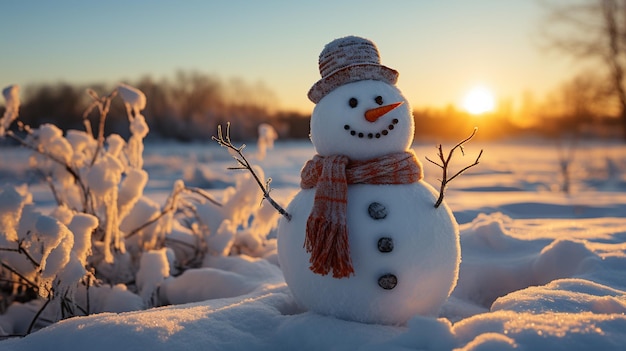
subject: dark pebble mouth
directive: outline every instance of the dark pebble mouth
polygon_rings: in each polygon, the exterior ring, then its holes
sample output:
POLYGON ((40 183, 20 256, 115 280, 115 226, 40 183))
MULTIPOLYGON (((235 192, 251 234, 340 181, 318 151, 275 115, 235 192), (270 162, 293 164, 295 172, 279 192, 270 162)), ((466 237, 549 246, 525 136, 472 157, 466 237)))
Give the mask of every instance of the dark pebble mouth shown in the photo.
POLYGON ((344 125, 344 129, 351 135, 359 138, 378 139, 382 137, 387 136, 391 131, 395 129, 395 125, 399 124, 399 119, 393 119, 391 123, 384 129, 376 133, 370 132, 369 133, 361 132, 355 130, 348 124, 344 125))

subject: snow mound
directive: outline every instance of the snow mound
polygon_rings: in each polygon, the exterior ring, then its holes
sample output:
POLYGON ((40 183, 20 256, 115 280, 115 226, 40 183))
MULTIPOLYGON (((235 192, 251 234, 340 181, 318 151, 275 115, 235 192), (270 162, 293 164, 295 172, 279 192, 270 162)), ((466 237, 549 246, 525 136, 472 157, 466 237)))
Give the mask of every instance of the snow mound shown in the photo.
MULTIPOLYGON (((626 234, 626 218, 601 221, 585 219, 573 223, 569 220, 514 220, 500 213, 479 215, 472 223, 461 226, 463 255, 459 285, 442 311, 440 318, 413 317, 405 326, 388 326, 351 322, 304 311, 294 302, 278 268, 265 260, 243 256, 209 256, 203 263, 204 268, 189 270, 180 276, 166 278, 160 289, 176 305, 141 311, 118 314, 105 313, 61 321, 22 339, 10 339, 0 343, 3 350, 33 351, 49 349, 51 339, 58 348, 87 348, 91 350, 130 349, 168 350, 175 349, 246 350, 468 350, 621 350, 626 341, 626 293, 621 275, 626 264, 626 256, 621 238, 626 234), (570 238, 564 240, 562 228, 569 228, 570 238)), ((106 306, 93 306, 101 310, 123 310, 122 302, 142 304, 141 298, 126 299, 122 288, 117 298, 106 306)))
MULTIPOLYGON (((460 223, 462 257, 459 284, 437 318, 413 317, 404 327, 356 323, 323 316, 302 310, 291 297, 278 267, 262 259, 251 259, 245 256, 209 257, 188 278, 172 271, 155 293, 188 303, 137 311, 145 307, 143 299, 122 285, 90 287, 92 316, 71 318, 42 329, 26 337, 0 341, 2 351, 21 351, 88 348, 93 351, 130 350, 360 350, 622 350, 626 344, 626 217, 625 149, 623 145, 581 150, 581 166, 598 159, 601 167, 607 166, 610 179, 602 175, 595 178, 604 190, 575 193, 567 197, 548 190, 554 181, 554 164, 544 146, 497 144, 481 161, 480 173, 468 173, 449 189, 446 198, 460 223), (528 167, 523 158, 532 158, 533 167, 528 167), (605 163, 599 152, 615 161, 605 163), (506 186, 516 187, 519 191, 502 191, 506 186)), ((299 168, 312 154, 310 144, 276 143, 272 156, 260 163, 279 188, 274 193, 282 204, 299 185, 299 168)), ((13 229, 8 235, 15 239, 26 230, 16 230, 15 214, 24 210, 26 218, 35 218, 30 201, 19 189, 0 191, 0 222, 13 229)), ((14 303, 0 318, 0 333, 19 333, 25 330, 41 305, 14 303)), ((241 253, 244 247, 261 252, 272 262, 273 239, 256 248, 256 224, 241 222, 231 253, 241 253)), ((60 213, 57 219, 74 232, 74 251, 77 258, 85 255, 85 233, 98 223, 88 217, 68 225, 71 218, 60 213)), ((124 219, 129 229, 160 211, 155 201, 142 197, 124 219)), ((190 147, 159 145, 148 159, 178 165, 190 147)), ((225 170, 233 161, 225 155, 223 159, 206 157, 216 164, 214 170, 225 169, 220 175, 234 183, 233 173, 225 170)), ((195 244, 187 228, 175 227, 175 239, 195 244)), ((208 206, 200 211, 203 219, 226 216, 221 212, 208 206)), ((152 179, 146 184, 150 195, 163 196, 161 187, 152 179)), ((4 149, 0 156, 1 166, 18 164, 4 149)), ((258 200, 250 203, 229 193, 226 199, 257 208, 258 200)), ((417 146, 419 155, 431 155, 432 146, 417 146)), ((78 304, 85 305, 85 290, 75 292, 78 304)), ((70 142, 75 153, 82 140, 78 134, 70 142)), ((148 227, 133 237, 151 236, 155 229, 148 227)), ((183 252, 187 246, 173 247, 177 257, 190 256, 183 252)), ((436 183, 436 172, 426 170, 424 174, 436 183)), ((579 186, 592 186, 588 178, 579 178, 579 186)), ((260 210, 255 212, 253 221, 262 217, 260 210)))

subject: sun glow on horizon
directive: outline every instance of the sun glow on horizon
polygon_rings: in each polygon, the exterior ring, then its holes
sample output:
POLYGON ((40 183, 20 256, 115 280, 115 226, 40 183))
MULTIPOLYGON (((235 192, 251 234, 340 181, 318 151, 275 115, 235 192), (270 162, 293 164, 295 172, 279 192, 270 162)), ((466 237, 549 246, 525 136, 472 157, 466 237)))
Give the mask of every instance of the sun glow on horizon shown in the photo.
POLYGON ((479 115, 488 112, 493 111, 495 107, 495 98, 493 92, 488 88, 484 86, 474 86, 465 96, 462 105, 463 109, 464 109, 471 114, 475 115, 479 115))

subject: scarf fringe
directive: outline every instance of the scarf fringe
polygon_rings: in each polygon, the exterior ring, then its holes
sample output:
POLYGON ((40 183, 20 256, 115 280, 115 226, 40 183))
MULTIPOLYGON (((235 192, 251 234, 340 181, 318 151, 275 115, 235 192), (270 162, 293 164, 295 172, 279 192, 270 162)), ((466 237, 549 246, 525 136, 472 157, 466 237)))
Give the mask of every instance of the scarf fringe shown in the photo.
POLYGON ((311 253, 310 258, 310 270, 317 274, 327 275, 332 268, 333 278, 344 278, 354 274, 350 254, 347 230, 346 226, 340 224, 328 222, 326 219, 310 217, 307 222, 307 227, 305 241, 304 245, 307 252, 311 253))

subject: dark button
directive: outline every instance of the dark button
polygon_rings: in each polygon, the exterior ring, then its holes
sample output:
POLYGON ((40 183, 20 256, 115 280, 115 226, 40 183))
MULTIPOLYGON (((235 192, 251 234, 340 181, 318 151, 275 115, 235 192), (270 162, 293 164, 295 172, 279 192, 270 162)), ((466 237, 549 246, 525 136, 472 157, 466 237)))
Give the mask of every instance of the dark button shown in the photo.
POLYGON ((380 287, 386 290, 390 290, 396 287, 397 283, 397 278, 395 275, 391 274, 385 274, 378 279, 378 283, 380 287))
POLYGON ((394 247, 393 239, 388 237, 383 237, 378 240, 378 249, 380 252, 387 253, 392 251, 394 247))
POLYGON ((374 202, 370 204, 368 208, 368 212, 370 217, 376 220, 383 219, 387 216, 387 211, 385 206, 377 202, 374 202))

